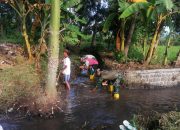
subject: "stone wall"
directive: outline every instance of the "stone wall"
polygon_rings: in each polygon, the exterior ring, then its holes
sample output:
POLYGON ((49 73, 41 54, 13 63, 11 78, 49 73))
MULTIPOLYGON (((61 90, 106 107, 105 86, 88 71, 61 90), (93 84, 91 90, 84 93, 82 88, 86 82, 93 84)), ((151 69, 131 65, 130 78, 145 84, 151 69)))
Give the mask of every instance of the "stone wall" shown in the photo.
POLYGON ((125 80, 127 83, 127 87, 131 89, 143 89, 158 88, 162 88, 173 87, 177 86, 180 87, 180 68, 176 68, 172 69, 165 69, 147 70, 142 70, 130 71, 126 71, 124 74, 125 80))

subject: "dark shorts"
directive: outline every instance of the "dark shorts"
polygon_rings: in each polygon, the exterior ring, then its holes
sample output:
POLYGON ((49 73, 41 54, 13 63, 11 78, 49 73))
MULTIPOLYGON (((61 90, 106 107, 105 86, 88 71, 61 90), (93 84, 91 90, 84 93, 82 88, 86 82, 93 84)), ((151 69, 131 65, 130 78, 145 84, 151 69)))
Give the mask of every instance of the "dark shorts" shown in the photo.
POLYGON ((64 75, 64 81, 67 82, 70 80, 70 75, 64 75))

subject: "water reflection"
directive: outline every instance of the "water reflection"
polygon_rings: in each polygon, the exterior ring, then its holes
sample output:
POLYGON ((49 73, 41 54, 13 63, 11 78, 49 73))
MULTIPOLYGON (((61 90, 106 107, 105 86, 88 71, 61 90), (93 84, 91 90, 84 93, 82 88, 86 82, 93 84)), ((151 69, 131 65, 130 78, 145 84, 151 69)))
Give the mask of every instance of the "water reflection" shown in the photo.
POLYGON ((65 100, 66 98, 65 102, 66 102, 64 113, 65 111, 65 120, 64 118, 65 122, 69 122, 73 120, 75 120, 73 113, 73 109, 72 111, 73 107, 77 106, 76 105, 75 98, 75 89, 73 88, 71 88, 71 90, 66 92, 66 96, 65 100))
MULTIPOLYGON (((120 89, 120 100, 115 100, 112 98, 110 93, 106 92, 91 92, 90 89, 91 86, 85 86, 81 85, 89 80, 87 79, 79 79, 79 81, 75 82, 77 84, 72 85, 70 92, 64 91, 63 98, 65 102, 63 109, 65 111, 59 115, 54 119, 50 120, 30 121, 15 122, 17 130, 79 130, 81 129, 88 130, 102 125, 109 126, 107 129, 112 130, 119 130, 118 126, 122 123, 122 121, 126 119, 129 120, 132 118, 133 114, 141 113, 151 111, 165 112, 176 109, 180 110, 180 98, 179 91, 180 93, 180 88, 174 88, 155 90, 128 90, 120 89)), ((10 128, 12 123, 8 123, 6 122, 10 128)), ((91 83, 88 81, 88 85, 91 83)))

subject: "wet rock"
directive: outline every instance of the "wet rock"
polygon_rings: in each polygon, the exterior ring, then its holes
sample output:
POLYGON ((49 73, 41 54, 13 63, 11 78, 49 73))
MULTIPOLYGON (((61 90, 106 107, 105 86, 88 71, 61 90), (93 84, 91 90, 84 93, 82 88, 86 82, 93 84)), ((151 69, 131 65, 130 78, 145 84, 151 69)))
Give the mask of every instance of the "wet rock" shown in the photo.
POLYGON ((109 71, 102 71, 101 74, 102 78, 105 79, 109 80, 113 80, 117 78, 119 74, 119 72, 115 70, 111 70, 109 71))

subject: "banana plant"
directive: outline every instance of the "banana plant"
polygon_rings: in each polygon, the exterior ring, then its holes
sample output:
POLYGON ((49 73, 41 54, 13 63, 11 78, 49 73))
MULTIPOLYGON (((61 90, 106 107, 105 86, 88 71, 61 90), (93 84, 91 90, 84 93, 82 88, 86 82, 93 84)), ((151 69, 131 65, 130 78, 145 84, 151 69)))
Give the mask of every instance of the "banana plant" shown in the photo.
MULTIPOLYGON (((129 17, 130 16, 136 12, 146 11, 145 19, 147 20, 146 23, 146 25, 150 24, 150 20, 152 24, 155 23, 156 25, 156 27, 153 36, 148 52, 146 56, 145 63, 145 64, 149 64, 151 60, 152 56, 156 49, 156 47, 158 44, 158 42, 161 30, 162 30, 163 23, 165 19, 174 13, 176 13, 179 11, 171 9, 174 7, 174 2, 173 4, 172 0, 152 0, 149 2, 142 2, 134 3, 127 8, 122 14, 120 17, 123 18, 129 17)), ((146 36, 144 37, 147 37, 147 33, 146 36)))
MULTIPOLYGON (((118 0, 118 8, 115 10, 110 14, 109 15, 106 20, 103 27, 103 32, 107 32, 117 18, 118 20, 118 24, 121 25, 117 27, 116 38, 116 51, 119 51, 124 52, 125 36, 125 29, 127 18, 120 18, 120 16, 125 9, 131 4, 125 1, 127 0, 118 0)), ((115 8, 117 7, 112 7, 115 8)))
POLYGON ((28 54, 29 60, 32 61, 33 57, 31 51, 31 47, 28 34, 27 32, 26 21, 27 15, 31 12, 33 8, 31 7, 34 7, 30 5, 28 0, 23 0, 25 1, 19 0, 5 0, 6 4, 7 3, 16 11, 20 18, 22 26, 22 34, 24 38, 25 41, 28 54))

